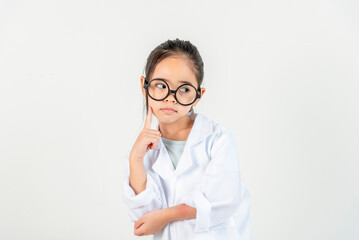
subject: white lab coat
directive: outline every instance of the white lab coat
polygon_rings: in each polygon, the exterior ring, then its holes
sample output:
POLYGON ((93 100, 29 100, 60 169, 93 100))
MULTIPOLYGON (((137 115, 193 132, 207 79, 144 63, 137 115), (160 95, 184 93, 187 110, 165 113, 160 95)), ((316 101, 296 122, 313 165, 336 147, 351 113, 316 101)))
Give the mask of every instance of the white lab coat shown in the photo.
MULTIPOLYGON (((159 140, 157 147, 147 152, 144 158, 144 164, 147 175, 146 189, 137 195, 129 185, 129 154, 132 146, 125 157, 125 168, 123 192, 123 200, 128 206, 130 219, 134 222, 141 218, 144 214, 157 209, 162 209, 178 205, 183 203, 196 208, 196 219, 179 220, 168 223, 163 230, 153 235, 153 240, 195 240, 199 239, 208 240, 218 240, 222 239, 231 240, 251 240, 252 236, 249 211, 250 207, 249 193, 246 187, 242 184, 237 146, 234 136, 229 130, 222 125, 198 113, 190 112, 189 117, 195 121, 189 135, 181 157, 175 170, 165 145, 159 140)), ((158 126, 154 129, 158 130, 158 126)))

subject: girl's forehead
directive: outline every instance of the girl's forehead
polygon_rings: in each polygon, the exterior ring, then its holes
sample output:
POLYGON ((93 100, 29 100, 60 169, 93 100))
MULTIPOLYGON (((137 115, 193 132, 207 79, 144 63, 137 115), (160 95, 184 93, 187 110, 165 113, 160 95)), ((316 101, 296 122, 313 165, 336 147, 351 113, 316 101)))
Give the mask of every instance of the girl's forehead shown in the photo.
POLYGON ((159 62, 156 66, 154 71, 152 75, 152 79, 156 78, 160 78, 163 79, 169 83, 178 85, 187 82, 193 85, 196 85, 197 83, 195 74, 190 66, 188 61, 185 58, 181 57, 167 57, 159 62))

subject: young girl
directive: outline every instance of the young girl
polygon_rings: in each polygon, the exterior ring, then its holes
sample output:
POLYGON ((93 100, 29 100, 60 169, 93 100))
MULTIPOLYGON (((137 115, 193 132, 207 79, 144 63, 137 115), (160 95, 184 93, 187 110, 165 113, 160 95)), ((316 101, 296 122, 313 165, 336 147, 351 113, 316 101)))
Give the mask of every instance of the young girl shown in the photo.
POLYGON ((193 107, 199 102, 205 92, 205 88, 201 88, 204 73, 202 59, 196 47, 189 42, 177 39, 167 41, 161 44, 152 51, 148 57, 145 72, 146 77, 141 76, 141 88, 146 101, 147 116, 144 126, 137 139, 132 145, 125 158, 125 173, 123 199, 128 206, 130 219, 134 222, 134 234, 138 236, 153 235, 154 240, 200 239, 213 240, 226 239, 251 240, 251 229, 249 213, 249 192, 241 182, 241 175, 236 141, 231 131, 219 123, 193 111, 193 107), (157 117, 159 123, 155 129, 151 129, 152 113, 157 117))

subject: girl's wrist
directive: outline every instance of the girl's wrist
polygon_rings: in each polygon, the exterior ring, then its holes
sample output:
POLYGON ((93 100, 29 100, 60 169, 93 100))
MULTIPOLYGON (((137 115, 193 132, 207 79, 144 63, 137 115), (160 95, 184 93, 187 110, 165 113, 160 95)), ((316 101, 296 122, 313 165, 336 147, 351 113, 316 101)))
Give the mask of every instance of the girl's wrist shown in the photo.
POLYGON ((162 209, 163 213, 163 217, 165 222, 168 223, 174 221, 175 221, 175 216, 174 209, 172 207, 168 208, 162 209))
POLYGON ((136 156, 131 153, 130 154, 129 159, 131 160, 129 161, 142 162, 143 162, 143 158, 136 156))
POLYGON ((196 218, 196 208, 193 208, 185 204, 179 204, 181 205, 174 206, 169 208, 163 209, 164 213, 164 217, 168 224, 169 221, 170 222, 180 220, 191 219, 196 218))

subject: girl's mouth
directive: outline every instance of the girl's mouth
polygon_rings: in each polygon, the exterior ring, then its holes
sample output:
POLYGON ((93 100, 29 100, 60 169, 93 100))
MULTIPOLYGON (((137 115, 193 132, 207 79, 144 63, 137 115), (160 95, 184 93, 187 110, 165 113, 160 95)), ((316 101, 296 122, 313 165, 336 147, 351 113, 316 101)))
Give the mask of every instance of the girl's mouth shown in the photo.
POLYGON ((168 108, 162 108, 161 110, 166 113, 175 113, 176 111, 174 109, 168 108))

